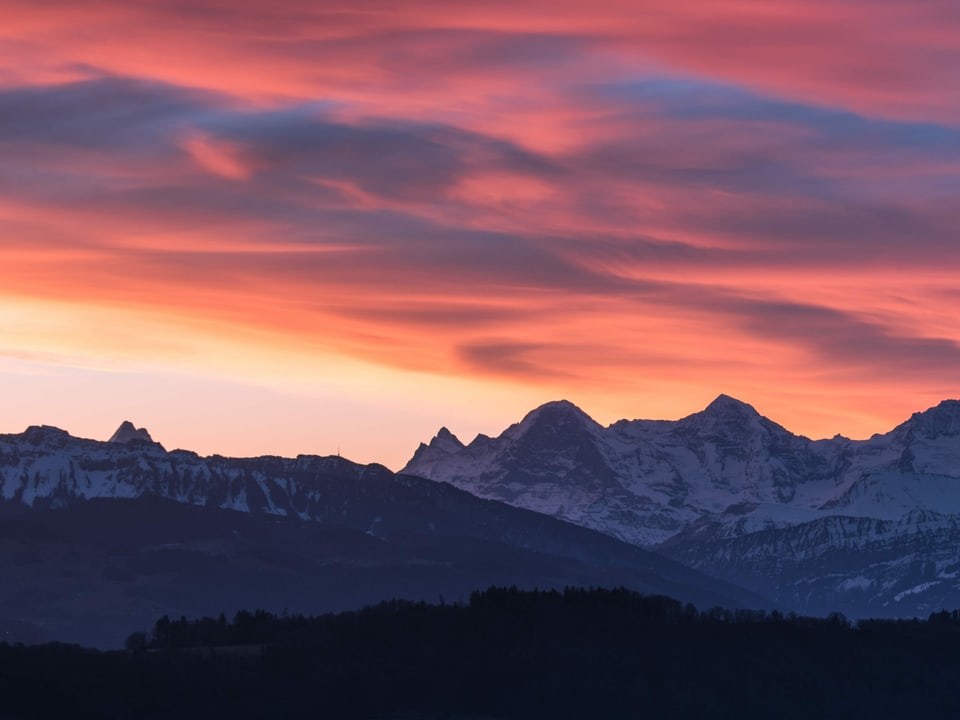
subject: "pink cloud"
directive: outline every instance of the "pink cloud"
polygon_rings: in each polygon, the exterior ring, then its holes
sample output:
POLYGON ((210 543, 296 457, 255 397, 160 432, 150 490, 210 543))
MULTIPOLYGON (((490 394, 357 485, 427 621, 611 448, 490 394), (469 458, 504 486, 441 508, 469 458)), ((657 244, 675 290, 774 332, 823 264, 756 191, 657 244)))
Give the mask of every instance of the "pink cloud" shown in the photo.
POLYGON ((232 180, 245 180, 249 178, 254 170, 244 158, 244 148, 238 144, 221 140, 203 132, 189 132, 181 139, 181 144, 184 149, 201 168, 215 175, 232 180))
MULTIPOLYGON (((420 3, 358 11, 348 4, 171 2, 0 2, 0 124, 0 246, 6 271, 1 296, 128 308, 208 321, 229 338, 264 337, 296 353, 333 352, 382 366, 587 392, 608 398, 653 392, 659 382, 685 397, 721 391, 767 395, 787 407, 786 385, 826 398, 847 386, 858 392, 933 392, 952 383, 960 329, 942 299, 960 265, 954 205, 960 174, 958 13, 944 3, 786 2, 517 3, 420 3)), ((826 417, 820 405, 805 416, 826 417)))

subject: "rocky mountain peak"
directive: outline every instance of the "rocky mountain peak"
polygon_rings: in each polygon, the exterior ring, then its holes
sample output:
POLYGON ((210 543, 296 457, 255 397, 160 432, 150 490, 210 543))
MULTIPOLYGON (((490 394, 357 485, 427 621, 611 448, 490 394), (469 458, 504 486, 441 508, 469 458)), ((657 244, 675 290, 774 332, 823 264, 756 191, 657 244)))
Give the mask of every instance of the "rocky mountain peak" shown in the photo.
POLYGON ((127 443, 134 440, 153 442, 152 438, 146 428, 136 428, 132 422, 128 421, 124 421, 110 438, 108 442, 115 443, 127 443))
POLYGON ((914 413, 908 421, 901 426, 911 430, 920 435, 931 439, 939 437, 960 436, 960 401, 951 399, 942 401, 938 405, 923 412, 914 413))
POLYGON ((68 432, 54 426, 47 425, 29 426, 23 434, 24 440, 33 445, 47 445, 62 446, 72 438, 68 432))
POLYGON ((430 442, 429 447, 442 450, 446 452, 456 452, 464 448, 464 444, 445 426, 440 428, 437 434, 430 442))

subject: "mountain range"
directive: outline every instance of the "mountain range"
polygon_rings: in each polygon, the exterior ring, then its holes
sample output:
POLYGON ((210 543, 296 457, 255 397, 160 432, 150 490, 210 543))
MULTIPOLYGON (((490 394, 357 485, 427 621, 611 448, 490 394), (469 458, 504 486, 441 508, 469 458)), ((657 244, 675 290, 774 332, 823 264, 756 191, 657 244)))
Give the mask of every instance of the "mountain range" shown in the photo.
POLYGON ((744 403, 722 394, 704 410, 679 420, 622 420, 604 428, 568 401, 543 404, 496 438, 481 435, 466 445, 443 427, 429 444, 421 444, 402 472, 450 483, 480 497, 495 499, 573 522, 663 554, 717 577, 746 587, 800 613, 840 611, 852 616, 914 616, 960 604, 960 402, 951 399, 913 416, 889 432, 860 442, 840 436, 817 441, 793 434, 744 403))
POLYGON ((707 608, 717 605, 852 616, 911 617, 960 606, 960 401, 948 400, 905 421, 890 432, 859 441, 838 436, 818 441, 795 435, 739 400, 722 395, 701 412, 679 420, 621 420, 605 428, 566 400, 544 404, 494 438, 480 435, 466 445, 445 428, 419 447, 401 473, 336 457, 202 457, 185 449, 168 451, 144 429, 125 421, 108 442, 77 438, 60 429, 39 425, 0 440, 0 638, 70 640, 110 646, 163 615, 212 615, 251 607, 312 613, 349 609, 390 597, 452 602, 491 584, 534 588, 623 585, 642 592, 664 594, 707 608))
POLYGON ((464 600, 474 590, 492 585, 549 588, 622 585, 642 592, 669 595, 700 606, 761 607, 769 602, 730 583, 710 578, 675 561, 598 532, 497 501, 481 499, 448 484, 391 472, 381 465, 359 465, 339 457, 251 458, 202 457, 186 450, 166 451, 146 430, 125 422, 108 443, 78 438, 54 427, 32 427, 20 434, 0 437, 0 640, 62 640, 115 648, 131 632, 148 628, 161 615, 214 616, 252 608, 313 614, 351 609, 393 597, 435 602, 464 600))

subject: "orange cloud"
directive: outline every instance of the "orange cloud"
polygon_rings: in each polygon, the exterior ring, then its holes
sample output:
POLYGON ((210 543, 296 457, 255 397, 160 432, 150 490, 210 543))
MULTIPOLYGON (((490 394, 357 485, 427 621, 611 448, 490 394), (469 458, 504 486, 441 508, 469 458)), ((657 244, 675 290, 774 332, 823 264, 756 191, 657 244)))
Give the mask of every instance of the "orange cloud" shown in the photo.
POLYGON ((646 414, 674 417, 696 409, 721 391, 739 395, 810 435, 870 434, 955 391, 960 325, 955 318, 960 155, 957 12, 944 3, 789 2, 513 3, 415 3, 390 9, 296 2, 0 2, 0 252, 4 350, 26 363, 51 357, 112 370, 169 368, 275 386, 281 394, 307 381, 311 367, 350 377, 350 392, 396 392, 391 412, 421 402, 426 378, 447 388, 445 409, 489 395, 527 400, 569 395, 603 419, 646 414))

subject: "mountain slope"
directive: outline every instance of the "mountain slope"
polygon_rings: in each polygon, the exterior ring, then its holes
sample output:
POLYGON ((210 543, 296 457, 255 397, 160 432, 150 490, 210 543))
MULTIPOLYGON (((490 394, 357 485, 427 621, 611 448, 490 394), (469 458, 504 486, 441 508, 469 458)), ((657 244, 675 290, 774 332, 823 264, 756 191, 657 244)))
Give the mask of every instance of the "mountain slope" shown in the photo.
POLYGON ((440 594, 452 600, 488 584, 549 587, 572 585, 624 585, 643 592, 669 595, 702 606, 768 606, 770 602, 665 558, 582 527, 494 501, 480 499, 446 484, 394 473, 379 465, 362 466, 337 457, 202 458, 188 451, 171 451, 141 436, 110 444, 75 438, 56 428, 31 428, 23 434, 0 436, 0 575, 9 580, 0 587, 0 632, 116 646, 127 633, 163 614, 215 614, 252 606, 314 613, 349 608, 393 596, 436 601, 440 594))
POLYGON ((866 517, 831 516, 789 527, 763 530, 726 539, 692 540, 662 547, 661 551, 674 558, 732 582, 738 582, 776 600, 781 606, 816 615, 839 610, 852 617, 926 616, 934 612, 960 606, 960 516, 916 510, 896 520, 882 520, 866 517))

